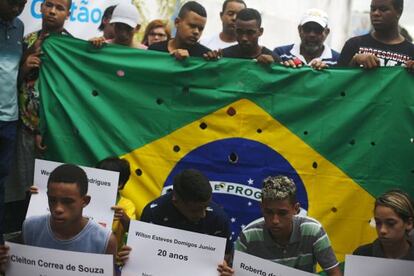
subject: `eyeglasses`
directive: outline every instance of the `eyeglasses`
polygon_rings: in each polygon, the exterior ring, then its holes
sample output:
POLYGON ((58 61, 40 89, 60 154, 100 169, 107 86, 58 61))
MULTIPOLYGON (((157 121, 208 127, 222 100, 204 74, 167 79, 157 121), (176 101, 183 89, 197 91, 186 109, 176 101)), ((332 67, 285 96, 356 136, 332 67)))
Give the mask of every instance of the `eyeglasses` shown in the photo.
POLYGON ((167 35, 163 33, 159 33, 151 32, 147 35, 153 37, 158 37, 163 38, 167 36, 167 35))

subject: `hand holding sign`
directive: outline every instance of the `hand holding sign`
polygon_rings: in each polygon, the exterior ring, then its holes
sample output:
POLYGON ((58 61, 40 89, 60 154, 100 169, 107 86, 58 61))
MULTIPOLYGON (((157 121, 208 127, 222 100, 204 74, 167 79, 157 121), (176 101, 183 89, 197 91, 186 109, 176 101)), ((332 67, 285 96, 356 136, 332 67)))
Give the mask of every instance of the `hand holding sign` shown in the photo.
MULTIPOLYGON (((84 210, 84 215, 94 220, 106 228, 111 228, 114 214, 110 207, 115 204, 117 192, 119 172, 115 172, 109 171, 86 167, 82 167, 85 171, 88 177, 88 193, 92 199, 89 205, 84 210)), ((47 195, 47 183, 50 172, 62 163, 36 159, 35 164, 34 186, 30 188, 32 195, 26 217, 45 214, 49 213, 47 195), (32 192, 37 191, 37 193, 32 192)))

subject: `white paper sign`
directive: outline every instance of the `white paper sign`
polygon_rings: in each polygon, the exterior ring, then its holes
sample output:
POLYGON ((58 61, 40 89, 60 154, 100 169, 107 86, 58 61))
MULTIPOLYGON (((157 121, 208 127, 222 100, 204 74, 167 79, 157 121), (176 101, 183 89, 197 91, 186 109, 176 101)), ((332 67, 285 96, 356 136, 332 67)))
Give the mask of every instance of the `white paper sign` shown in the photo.
POLYGON ((207 276, 218 275, 217 268, 218 264, 223 263, 225 249, 226 239, 218 237, 180 230, 138 221, 131 221, 128 238, 128 244, 132 249, 129 259, 121 272, 123 276, 169 276, 173 275, 186 276, 207 276))
POLYGON ((9 254, 10 258, 6 270, 6 276, 13 276, 34 275, 47 276, 75 276, 87 275, 91 276, 95 275, 104 276, 113 276, 113 255, 84 253, 51 249, 17 244, 13 243, 7 243, 10 248, 9 254))
MULTIPOLYGON (((88 193, 91 197, 91 201, 85 209, 84 207, 83 215, 92 219, 103 226, 110 229, 112 226, 114 211, 109 208, 115 205, 117 193, 119 173, 115 172, 109 171, 86 167, 80 167, 86 172, 88 179, 88 193)), ((49 212, 47 193, 47 181, 50 173, 58 166, 62 164, 62 163, 36 159, 35 166, 34 185, 38 187, 39 193, 37 194, 32 194, 27 212, 26 217, 48 214, 49 212)))
POLYGON ((389 276, 393 275, 398 276, 410 276, 414 275, 414 261, 380 258, 360 256, 351 255, 347 255, 345 261, 345 269, 344 274, 350 276, 389 276))
POLYGON ((240 276, 275 276, 310 276, 314 274, 296 269, 267 260, 251 255, 236 250, 234 255, 233 266, 235 271, 235 275, 240 276))

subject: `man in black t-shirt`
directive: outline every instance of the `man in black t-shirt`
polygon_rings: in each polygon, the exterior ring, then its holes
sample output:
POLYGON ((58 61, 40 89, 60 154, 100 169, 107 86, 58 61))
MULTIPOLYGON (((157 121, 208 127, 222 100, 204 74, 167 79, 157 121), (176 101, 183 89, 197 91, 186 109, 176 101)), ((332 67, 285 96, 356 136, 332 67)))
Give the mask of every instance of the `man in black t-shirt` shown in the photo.
POLYGON ((207 14, 205 8, 195 1, 189 1, 184 4, 180 10, 178 16, 175 20, 176 36, 170 40, 156 43, 152 45, 147 49, 169 53, 179 60, 185 59, 189 56, 201 57, 210 50, 210 49, 198 43, 198 41, 205 27, 207 14))
MULTIPOLYGON (((222 208, 211 200, 212 196, 212 189, 209 180, 200 171, 193 169, 187 169, 182 171, 174 177, 172 191, 159 197, 146 205, 141 216, 141 221, 178 229, 209 235, 226 238, 225 260, 229 261, 233 249, 233 245, 230 239, 231 234, 229 218, 222 208)), ((222 276, 228 275, 232 275, 231 270, 224 264, 219 266, 218 270, 220 271, 222 276)))
POLYGON ((347 41, 343 48, 338 62, 338 66, 359 66, 367 69, 385 66, 404 66, 411 70, 414 69, 414 45, 409 42, 400 34, 399 29, 398 22, 403 10, 403 0, 372 0, 371 5, 370 15, 373 31, 369 34, 352 38, 347 41))
POLYGON ((271 64, 274 62, 280 62, 280 57, 267 48, 258 44, 258 41, 264 30, 261 26, 261 15, 256 9, 247 8, 240 11, 237 15, 235 24, 236 26, 236 35, 238 44, 223 49, 222 54, 223 57, 251 59, 257 59, 258 62, 266 64, 271 64))

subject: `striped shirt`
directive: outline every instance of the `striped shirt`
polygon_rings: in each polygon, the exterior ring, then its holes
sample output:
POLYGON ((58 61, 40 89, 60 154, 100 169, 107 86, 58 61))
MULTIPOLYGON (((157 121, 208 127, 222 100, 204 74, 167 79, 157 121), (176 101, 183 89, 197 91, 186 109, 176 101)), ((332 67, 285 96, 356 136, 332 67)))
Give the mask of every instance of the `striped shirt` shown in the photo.
POLYGON ((283 62, 284 61, 291 60, 297 58, 301 60, 303 64, 308 65, 314 60, 318 60, 322 61, 331 67, 337 64, 337 62, 339 58, 339 53, 331 49, 328 45, 324 44, 324 50, 320 56, 307 63, 305 58, 300 54, 300 44, 290 44, 292 45, 288 45, 275 48, 273 51, 275 54, 279 55, 283 62))
POLYGON ((293 216, 293 230, 288 244, 284 246, 277 244, 272 238, 270 233, 265 227, 264 218, 261 218, 251 223, 243 230, 235 244, 235 249, 255 256, 304 271, 315 272, 317 262, 325 271, 333 268, 339 264, 334 253, 329 239, 321 224, 314 219, 307 217, 293 216))

